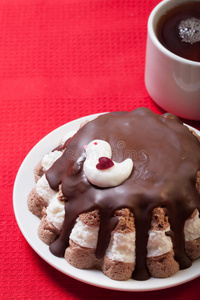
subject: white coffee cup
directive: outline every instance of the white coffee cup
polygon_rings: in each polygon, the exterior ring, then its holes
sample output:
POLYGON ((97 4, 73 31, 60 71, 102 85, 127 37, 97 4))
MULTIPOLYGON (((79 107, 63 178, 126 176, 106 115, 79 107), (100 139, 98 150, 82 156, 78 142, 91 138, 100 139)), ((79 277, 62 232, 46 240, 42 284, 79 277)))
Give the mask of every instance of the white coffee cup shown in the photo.
MULTIPOLYGON (((175 114, 180 117, 193 120, 200 120, 200 63, 183 58, 174 54, 165 48, 159 41, 156 35, 156 27, 159 20, 162 15, 173 7, 185 2, 189 2, 191 0, 164 0, 155 7, 149 16, 146 52, 145 81, 146 88, 151 98, 162 108, 167 111, 175 114)), ((195 0, 199 2, 200 0, 195 0)))

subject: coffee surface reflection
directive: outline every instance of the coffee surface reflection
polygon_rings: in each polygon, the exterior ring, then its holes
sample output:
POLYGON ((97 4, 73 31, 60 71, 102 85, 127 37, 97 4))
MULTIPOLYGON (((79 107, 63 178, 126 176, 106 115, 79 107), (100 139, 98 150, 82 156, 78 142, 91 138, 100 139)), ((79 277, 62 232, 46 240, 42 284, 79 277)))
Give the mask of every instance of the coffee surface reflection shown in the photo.
POLYGON ((200 2, 189 1, 189 2, 179 5, 166 12, 160 19, 157 25, 156 32, 158 38, 162 45, 170 51, 177 55, 190 60, 200 62, 200 2))

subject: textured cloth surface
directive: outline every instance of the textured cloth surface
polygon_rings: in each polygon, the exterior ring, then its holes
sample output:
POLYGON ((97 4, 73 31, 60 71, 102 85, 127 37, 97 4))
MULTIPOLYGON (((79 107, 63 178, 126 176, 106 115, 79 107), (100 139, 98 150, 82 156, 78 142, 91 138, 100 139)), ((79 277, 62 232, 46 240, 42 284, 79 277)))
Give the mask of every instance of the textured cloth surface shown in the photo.
MULTIPOLYGON (((25 157, 34 145, 43 137, 57 127, 79 117, 99 112, 123 110, 131 110, 140 106, 145 106, 159 113, 163 112, 149 97, 144 84, 144 74, 147 19, 152 9, 160 1, 156 0, 55 0, 0 0, 0 7, 0 112, 1 116, 0 145, 1 149, 0 164, 1 201, 0 222, 0 299, 110 299, 149 299, 149 295, 153 299, 199 299, 200 289, 200 277, 183 285, 162 291, 134 293, 112 291, 91 286, 75 280, 57 271, 39 257, 28 244, 22 235, 18 227, 14 216, 12 202, 12 193, 14 181, 19 167, 25 157)), ((200 122, 187 122, 199 129, 200 122)))

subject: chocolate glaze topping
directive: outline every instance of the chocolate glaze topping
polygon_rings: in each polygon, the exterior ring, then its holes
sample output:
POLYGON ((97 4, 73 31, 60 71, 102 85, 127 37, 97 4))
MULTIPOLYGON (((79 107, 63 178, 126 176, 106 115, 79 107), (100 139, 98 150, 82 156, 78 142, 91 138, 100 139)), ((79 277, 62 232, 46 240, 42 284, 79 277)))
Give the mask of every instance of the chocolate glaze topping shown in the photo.
POLYGON ((63 256, 69 241, 70 233, 79 214, 96 209, 100 211, 101 219, 96 254, 97 258, 102 258, 110 241, 111 232, 116 226, 118 221, 114 216, 115 211, 122 208, 128 208, 134 213, 136 232, 136 266, 132 277, 138 280, 148 279, 149 275, 146 264, 148 233, 151 226, 152 210, 158 206, 166 208, 171 228, 170 235, 173 241, 175 258, 179 263, 181 269, 189 267, 192 263, 185 253, 184 244, 184 224, 196 208, 200 209, 200 196, 195 188, 197 172, 200 168, 200 144, 198 140, 178 118, 171 114, 158 115, 146 108, 139 108, 131 112, 111 113, 103 115, 94 120, 89 122, 80 129, 69 142, 63 154, 46 173, 47 180, 52 188, 56 190, 62 183, 62 191, 67 200, 65 207, 65 218, 60 237, 50 245, 50 250, 54 255, 63 256), (129 178, 120 185, 112 188, 99 188, 88 182, 82 169, 85 158, 85 152, 83 147, 96 138, 107 141, 111 146, 113 153, 113 161, 121 162, 128 157, 132 158, 134 163, 133 171, 129 178))

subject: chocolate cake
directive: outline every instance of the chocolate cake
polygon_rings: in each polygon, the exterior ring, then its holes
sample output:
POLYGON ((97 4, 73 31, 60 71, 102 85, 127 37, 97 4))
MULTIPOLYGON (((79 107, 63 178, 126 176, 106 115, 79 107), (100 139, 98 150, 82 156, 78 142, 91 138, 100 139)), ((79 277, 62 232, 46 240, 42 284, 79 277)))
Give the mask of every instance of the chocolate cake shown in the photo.
POLYGON ((90 269, 94 268, 102 270, 105 275, 116 280, 126 280, 132 277, 138 280, 147 280, 150 276, 157 277, 170 277, 180 269, 191 267, 192 261, 200 257, 200 142, 198 136, 186 126, 173 114, 158 115, 146 108, 139 108, 129 112, 120 112, 104 114, 82 126, 72 137, 48 154, 40 161, 35 170, 36 187, 30 192, 28 199, 28 209, 42 219, 38 231, 39 237, 46 243, 50 245, 50 251, 55 255, 64 258, 76 268, 90 269))

